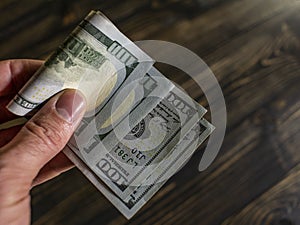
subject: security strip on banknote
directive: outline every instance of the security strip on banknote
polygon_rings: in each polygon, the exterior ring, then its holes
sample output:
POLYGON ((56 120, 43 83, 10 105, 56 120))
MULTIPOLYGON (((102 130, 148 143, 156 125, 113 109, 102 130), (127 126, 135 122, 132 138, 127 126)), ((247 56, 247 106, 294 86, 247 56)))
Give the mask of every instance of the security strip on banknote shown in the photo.
MULTIPOLYGON (((118 209, 127 218, 131 218, 163 185, 170 178, 184 165, 203 141, 210 135, 214 128, 209 122, 202 118, 207 110, 199 104, 152 66, 154 61, 125 36, 100 12, 92 11, 65 40, 61 46, 54 52, 7 106, 8 110, 17 115, 24 116, 54 95, 62 90, 71 88, 80 90, 85 96, 87 100, 87 112, 76 131, 68 143, 68 147, 64 149, 65 153, 86 176, 118 209)), ((15 123, 0 124, 0 129, 5 129, 15 123)), ((24 118, 14 122, 21 124, 27 122, 24 118)))

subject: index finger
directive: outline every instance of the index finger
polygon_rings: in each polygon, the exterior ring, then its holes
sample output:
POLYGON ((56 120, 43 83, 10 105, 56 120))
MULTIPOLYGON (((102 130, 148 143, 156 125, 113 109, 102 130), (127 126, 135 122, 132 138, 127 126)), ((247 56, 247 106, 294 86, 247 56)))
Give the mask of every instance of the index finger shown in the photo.
POLYGON ((21 88, 29 79, 40 66, 42 65, 43 61, 39 60, 23 59, 13 59, 15 60, 10 60, 0 61, 0 95, 1 97, 14 94, 18 92, 21 88))
POLYGON ((24 85, 40 66, 42 65, 43 61, 38 60, 22 59, 16 59, 10 60, 0 61, 0 119, 0 123, 8 121, 17 117, 7 110, 6 106, 9 102, 14 96, 24 85))

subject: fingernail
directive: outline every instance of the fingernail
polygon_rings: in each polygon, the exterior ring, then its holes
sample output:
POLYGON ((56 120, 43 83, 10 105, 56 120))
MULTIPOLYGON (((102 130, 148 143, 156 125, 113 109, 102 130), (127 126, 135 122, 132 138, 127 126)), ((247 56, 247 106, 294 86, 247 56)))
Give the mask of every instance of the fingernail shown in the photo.
POLYGON ((64 119, 69 122, 71 122, 76 123, 82 117, 83 111, 85 111, 86 106, 86 102, 83 96, 79 91, 73 90, 68 90, 63 93, 59 98, 56 103, 56 109, 59 115, 64 119))

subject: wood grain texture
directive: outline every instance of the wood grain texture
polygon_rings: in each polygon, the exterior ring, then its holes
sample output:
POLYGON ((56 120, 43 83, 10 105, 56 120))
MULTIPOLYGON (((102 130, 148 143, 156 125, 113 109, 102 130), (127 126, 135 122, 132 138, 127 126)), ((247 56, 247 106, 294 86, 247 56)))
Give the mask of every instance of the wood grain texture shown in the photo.
MULTIPOLYGON (((107 224, 111 225, 128 224, 193 224, 223 224, 273 224, 283 225, 299 223, 299 188, 300 104, 299 96, 300 78, 300 2, 296 0, 215 0, 205 1, 199 0, 169 1, 147 0, 111 1, 55 0, 48 1, 28 0, 21 1, 5 0, 0 2, 0 12, 3 18, 0 22, 0 58, 44 58, 56 48, 90 9, 100 9, 132 40, 155 39, 175 42, 189 48, 203 58, 213 71, 220 83, 224 94, 228 112, 228 125, 225 140, 218 158, 209 169, 199 174, 197 168, 205 145, 199 149, 186 166, 159 191, 132 220, 128 221, 88 182, 78 170, 74 169, 32 190, 32 220, 34 225, 47 224, 107 224)), ((207 107, 207 102, 202 92, 188 76, 180 71, 165 65, 158 65, 165 75, 185 88, 192 97, 207 107)))
POLYGON ((246 207, 239 213, 227 219, 222 225, 238 224, 243 225, 262 224, 295 225, 300 223, 300 191, 299 193, 300 185, 300 165, 298 165, 293 169, 289 173, 283 180, 261 196, 254 201, 246 207))

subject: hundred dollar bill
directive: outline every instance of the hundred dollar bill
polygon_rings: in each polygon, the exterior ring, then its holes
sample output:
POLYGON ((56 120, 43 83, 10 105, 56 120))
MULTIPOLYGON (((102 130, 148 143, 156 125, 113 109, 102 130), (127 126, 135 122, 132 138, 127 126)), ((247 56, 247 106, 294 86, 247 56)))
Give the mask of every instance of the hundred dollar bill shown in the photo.
POLYGON ((117 127, 112 127, 112 130, 106 134, 102 134, 102 123, 97 123, 101 118, 102 112, 92 120, 86 121, 83 120, 68 143, 69 147, 73 149, 75 153, 89 165, 93 165, 95 160, 111 146, 114 146, 121 139, 143 118, 165 97, 174 86, 174 84, 162 75, 159 71, 154 68, 151 68, 141 81, 135 88, 135 95, 141 94, 137 106, 133 108, 131 112, 119 123, 117 127))
POLYGON ((114 194, 102 181, 83 161, 74 154, 72 150, 68 148, 63 151, 90 181, 95 185, 97 189, 101 191, 112 204, 128 219, 129 219, 139 211, 167 181, 172 176, 181 168, 195 151, 200 144, 209 136, 214 129, 212 125, 202 118, 193 127, 175 147, 173 157, 165 163, 158 165, 162 167, 156 169, 153 173, 148 174, 145 178, 144 185, 142 184, 127 198, 123 201, 119 196, 114 194))
POLYGON ((148 174, 140 184, 140 185, 136 186, 129 196, 124 201, 133 204, 148 188, 157 183, 165 182, 167 180, 184 165, 194 152, 200 145, 213 131, 216 128, 205 119, 201 119, 180 141, 174 148, 170 154, 164 158, 164 160, 151 172, 153 173, 148 174), (186 149, 189 148, 189 151, 183 151, 183 149, 186 149), (172 166, 172 170, 168 169, 172 166))
MULTIPOLYGON (((152 130, 150 126, 147 127, 149 130, 142 131, 143 135, 138 136, 134 134, 138 131, 141 131, 142 124, 147 120, 147 117, 144 119, 135 127, 132 130, 121 142, 122 144, 115 147, 113 151, 118 152, 118 154, 113 154, 118 156, 120 152, 125 149, 132 152, 133 149, 138 149, 142 154, 154 156, 148 161, 150 162, 145 163, 140 166, 135 166, 129 169, 132 175, 131 181, 127 183, 122 183, 123 190, 120 196, 123 199, 127 197, 132 191, 134 187, 139 186, 143 183, 144 178, 149 174, 153 173, 160 164, 165 164, 165 160, 169 160, 173 153, 174 147, 180 142, 187 132, 189 132, 197 121, 206 113, 206 110, 177 87, 173 87, 175 88, 171 91, 171 95, 175 94, 177 95, 177 99, 171 99, 175 101, 175 108, 178 114, 180 122, 180 127, 175 127, 178 129, 176 134, 169 131, 165 135, 170 139, 166 139, 156 146, 151 146, 154 142, 159 143, 160 142, 155 135, 148 137, 147 132, 157 132, 152 130), (186 117, 187 114, 181 110, 182 103, 191 108, 194 113, 192 117, 190 113, 190 115, 186 117), (145 136, 147 141, 145 144, 145 136), (178 99, 179 95, 181 98, 178 99)), ((158 137, 163 133, 157 129, 158 137)), ((150 121, 153 119, 151 117, 150 121)))
MULTIPOLYGON (((7 106, 8 110, 15 114, 22 116, 26 114, 55 94, 65 89, 71 88, 78 89, 83 93, 88 101, 88 109, 92 115, 99 111, 117 90, 123 84, 143 77, 153 64, 153 60, 141 50, 119 31, 104 15, 97 11, 92 11, 67 38, 64 42, 46 61, 42 67, 41 67, 7 106)), ((131 105, 130 99, 127 99, 126 107, 131 105)), ((122 114, 124 108, 119 108, 119 114, 122 114)))
MULTIPOLYGON (((132 190, 129 186, 138 186, 143 179, 145 175, 149 174, 169 153, 180 140, 206 112, 204 108, 198 104, 196 105, 194 101, 186 94, 178 88, 174 87, 159 104, 136 125, 135 125, 129 133, 121 139, 113 135, 107 142, 101 141, 99 137, 94 137, 93 141, 83 145, 77 141, 76 145, 70 146, 79 157, 110 187, 113 192, 117 194, 120 198, 124 199, 130 194, 132 190)), ((139 113, 139 110, 134 111, 139 113)), ((118 125, 115 129, 118 130, 118 125)))
MULTIPOLYGON (((148 167, 148 172, 144 172, 144 176, 139 176, 140 179, 135 181, 135 185, 131 185, 127 187, 127 190, 126 195, 128 199, 129 192, 131 194, 137 192, 134 190, 139 190, 140 186, 144 186, 150 183, 151 185, 151 181, 149 178, 153 179, 157 179, 156 178, 155 174, 159 175, 163 168, 165 168, 168 164, 169 163, 180 154, 182 153, 180 149, 177 148, 178 144, 176 144, 174 148, 170 149, 166 155, 164 155, 164 157, 158 164, 151 167, 148 167), (150 177, 149 174, 153 174, 150 177)), ((209 122, 204 119, 201 119, 198 125, 193 125, 193 129, 204 129, 206 130, 204 134, 202 135, 205 135, 207 131, 209 135, 214 129, 214 128, 209 122)), ((196 135, 196 132, 193 132, 192 127, 190 128, 192 129, 187 132, 188 134, 183 137, 180 141, 180 142, 191 135, 196 135)), ((189 146, 191 148, 194 146, 196 149, 200 143, 195 142, 189 146)), ((182 160, 186 161, 189 156, 181 155, 181 160, 182 160)), ((200 108, 203 106, 199 105, 195 100, 194 104, 200 108)), ((202 117, 201 111, 199 110, 200 113, 198 118, 202 117)), ((184 149, 184 147, 181 143, 180 147, 184 149)), ((163 177, 167 180, 169 178, 163 177)), ((201 141, 201 137, 199 140, 201 141)))
MULTIPOLYGON (((104 108, 98 113, 92 117, 85 117, 76 131, 73 139, 71 140, 78 142, 82 147, 85 142, 88 148, 94 146, 89 144, 101 141, 107 148, 117 140, 124 137, 131 129, 133 127, 155 107, 168 93, 175 85, 165 77, 156 69, 153 66, 141 80, 136 80, 125 86, 122 86, 114 98, 110 100, 104 108), (128 103, 125 101, 120 103, 124 94, 129 88, 134 96, 133 104, 126 110, 119 110, 122 105, 128 103), (121 116, 118 111, 123 111, 121 116)), ((90 152, 91 148, 85 151, 90 152)))

